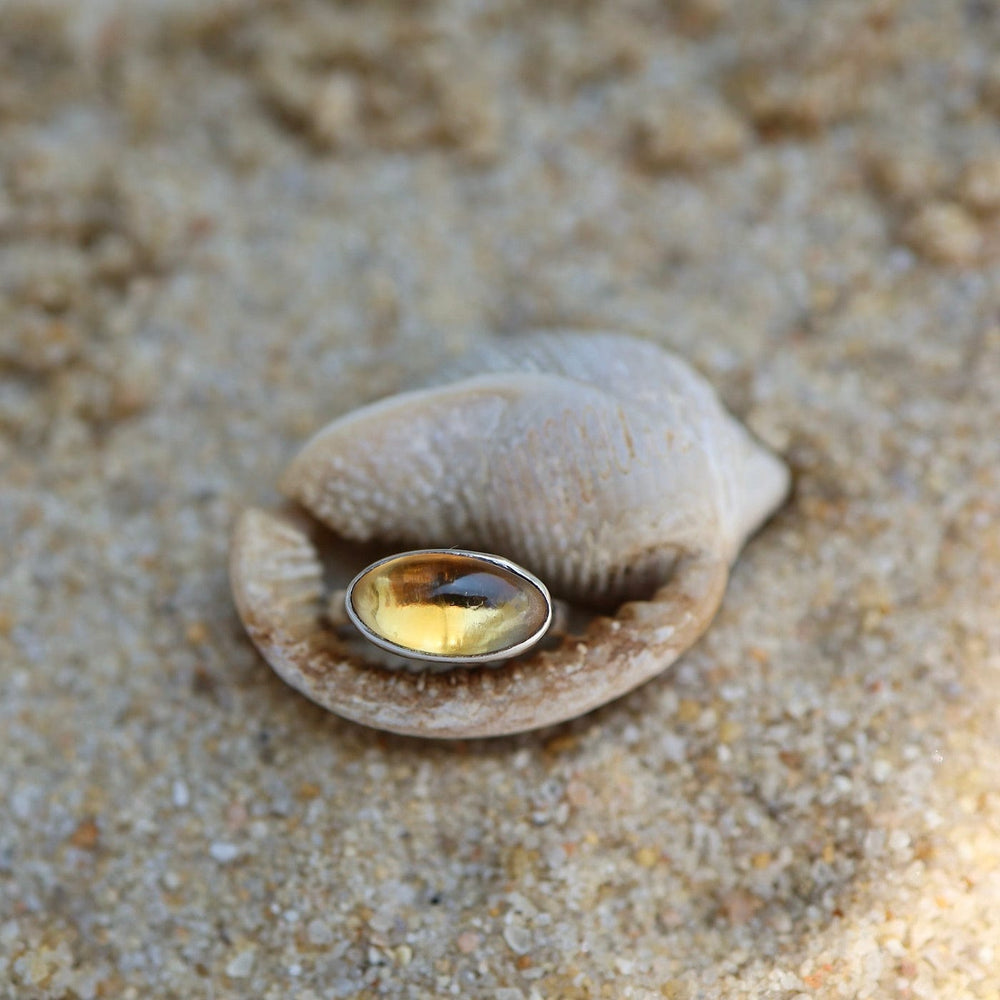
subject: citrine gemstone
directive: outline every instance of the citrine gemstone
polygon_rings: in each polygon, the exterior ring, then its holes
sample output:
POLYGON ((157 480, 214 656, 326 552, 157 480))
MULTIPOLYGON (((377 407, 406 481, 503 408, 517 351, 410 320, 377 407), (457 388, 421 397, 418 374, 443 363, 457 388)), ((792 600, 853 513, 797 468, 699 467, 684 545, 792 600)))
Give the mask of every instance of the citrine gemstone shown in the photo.
POLYGON ((541 637, 551 620, 551 603, 545 587, 528 572, 500 557, 455 550, 425 550, 397 555, 369 566, 352 582, 347 594, 347 611, 367 637, 382 646, 412 657, 454 661, 499 659, 516 654, 541 637))

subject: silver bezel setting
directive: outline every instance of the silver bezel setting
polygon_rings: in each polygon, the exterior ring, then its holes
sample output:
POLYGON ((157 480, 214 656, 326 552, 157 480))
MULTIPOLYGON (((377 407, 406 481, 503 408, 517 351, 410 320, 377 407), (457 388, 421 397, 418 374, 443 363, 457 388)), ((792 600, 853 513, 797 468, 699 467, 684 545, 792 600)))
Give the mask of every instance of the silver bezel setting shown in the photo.
POLYGON ((447 663, 457 665, 470 665, 495 662, 511 659, 533 647, 544 637, 551 625, 553 617, 553 601, 546 585, 533 574, 513 561, 499 555, 457 548, 426 548, 395 553, 373 562, 356 574, 346 589, 344 602, 347 616, 358 631, 366 640, 383 649, 405 658, 435 663, 447 663), (537 589, 545 600, 547 612, 543 625, 530 637, 499 652, 458 656, 426 653, 396 644, 371 630, 359 617, 353 605, 353 594, 355 587, 362 578, 380 566, 404 557, 436 555, 462 556, 493 565, 510 573, 537 589))

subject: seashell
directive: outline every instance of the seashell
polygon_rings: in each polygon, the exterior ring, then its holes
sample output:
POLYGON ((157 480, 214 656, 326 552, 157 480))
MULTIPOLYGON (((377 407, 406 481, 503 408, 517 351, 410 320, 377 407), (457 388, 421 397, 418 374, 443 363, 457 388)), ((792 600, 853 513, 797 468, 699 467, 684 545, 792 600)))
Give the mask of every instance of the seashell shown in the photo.
POLYGON ((730 567, 745 541, 782 502, 789 485, 788 469, 723 408, 710 385, 677 357, 650 343, 616 334, 553 332, 494 341, 439 373, 432 383, 369 405, 332 422, 309 441, 287 469, 281 488, 300 508, 275 512, 248 509, 237 523, 231 555, 231 579, 238 611, 253 642, 280 676, 320 705, 352 720, 399 733, 443 737, 499 736, 563 721, 610 701, 663 671, 706 630, 723 596, 730 567), (581 635, 565 635, 555 648, 538 648, 502 663, 434 672, 413 661, 384 665, 340 636, 325 617, 324 535, 317 521, 342 541, 447 548, 455 546, 500 554, 535 573, 557 597, 588 607, 617 610, 594 617, 581 635))

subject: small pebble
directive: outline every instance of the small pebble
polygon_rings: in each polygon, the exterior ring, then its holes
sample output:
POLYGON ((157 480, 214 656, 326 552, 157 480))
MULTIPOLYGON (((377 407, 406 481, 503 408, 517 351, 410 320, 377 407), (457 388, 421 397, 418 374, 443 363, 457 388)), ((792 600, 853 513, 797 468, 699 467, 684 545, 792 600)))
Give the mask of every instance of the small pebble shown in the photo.
POLYGON ((97 847, 99 836, 99 829, 96 823, 92 819, 88 819, 83 821, 78 825, 69 839, 69 841, 73 846, 83 850, 92 850, 97 847))
POLYGON ((310 943, 315 946, 320 947, 331 945, 334 939, 334 935, 332 930, 327 923, 316 918, 307 925, 307 936, 310 943))
POLYGON ((465 931, 459 935, 456 942, 459 951, 465 954, 470 954, 478 948, 481 938, 477 933, 470 931, 465 931))
POLYGON ((172 800, 175 807, 180 809, 187 807, 190 801, 189 789, 186 783, 182 780, 174 780, 172 788, 172 800))
POLYGON ((11 811, 16 818, 22 820, 28 819, 32 814, 34 801, 36 797, 36 789, 31 786, 16 789, 9 799, 11 811))
POLYGON ((901 852, 906 851, 910 847, 911 839, 909 834, 904 830, 896 828, 889 835, 888 845, 890 849, 895 852, 901 852))
POLYGON ((204 623, 199 621, 188 624, 185 630, 185 636, 188 642, 194 645, 201 645, 208 639, 208 630, 204 623))
POLYGON ((636 862, 640 867, 647 868, 651 868, 655 866, 659 860, 660 854, 658 850, 652 847, 647 846, 639 849, 636 853, 635 858, 636 862))
POLYGON ((572 806, 578 808, 586 807, 592 802, 593 796, 590 788, 584 781, 577 779, 571 779, 566 786, 566 798, 568 803, 572 806))
POLYGON ((330 76, 317 87, 313 94, 311 121, 314 139, 325 147, 332 148, 358 141, 358 132, 360 121, 361 92, 355 78, 342 72, 330 76))
POLYGON ((877 759, 872 763, 871 774, 872 778, 875 782, 880 784, 885 782, 889 778, 892 773, 893 768, 889 762, 883 759, 877 759))
POLYGON ((982 236, 978 226, 970 214, 961 206, 952 202, 932 202, 920 210, 903 228, 903 238, 916 252, 933 263, 956 266, 968 265, 976 261, 982 249, 982 236))
POLYGON ((516 924, 512 924, 505 928, 503 936, 507 944, 515 954, 523 955, 531 950, 533 942, 533 937, 530 931, 522 925, 516 924))
POLYGON ((665 758, 671 763, 679 763, 685 760, 687 751, 687 744, 683 737, 671 732, 667 732, 661 739, 661 747, 665 758))
POLYGON ((495 991, 496 1000, 525 1000, 524 994, 520 989, 512 987, 502 987, 495 991))
POLYGON ((254 948, 250 947, 238 952, 230 961, 227 965, 225 971, 227 976, 231 978, 245 978, 249 976, 253 967, 255 956, 254 948))
POLYGON ((970 162, 965 169, 958 186, 958 197, 961 202, 973 211, 984 214, 1000 211, 1000 153, 970 162))
POLYGON ((659 95, 635 117, 632 134, 636 158, 641 166, 650 171, 661 171, 704 167, 733 160, 741 155, 749 142, 750 132, 744 120, 724 105, 714 101, 687 103, 659 95))
POLYGON ((213 842, 209 849, 210 854, 213 859, 220 863, 228 863, 234 860, 238 857, 240 852, 238 846, 231 843, 223 842, 213 842))

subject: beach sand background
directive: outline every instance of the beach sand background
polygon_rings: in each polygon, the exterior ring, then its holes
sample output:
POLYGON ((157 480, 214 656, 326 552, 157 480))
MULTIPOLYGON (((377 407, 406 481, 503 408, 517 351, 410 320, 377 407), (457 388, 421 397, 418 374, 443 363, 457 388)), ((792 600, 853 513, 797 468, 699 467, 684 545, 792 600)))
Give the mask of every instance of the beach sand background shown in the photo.
POLYGON ((997 998, 1000 987, 1000 13, 992 2, 724 0, 321 2, 283 0, 5 0, 0 16, 0 993, 11 998, 586 998, 997 998), (329 419, 420 377, 479 338, 553 326, 623 330, 674 347, 712 380, 729 406, 794 467, 795 494, 738 561, 721 614, 704 638, 671 672, 585 719, 519 738, 449 744, 390 737, 335 719, 280 683, 245 639, 231 604, 226 569, 229 528, 242 505, 275 502, 275 479, 302 439, 329 419))

